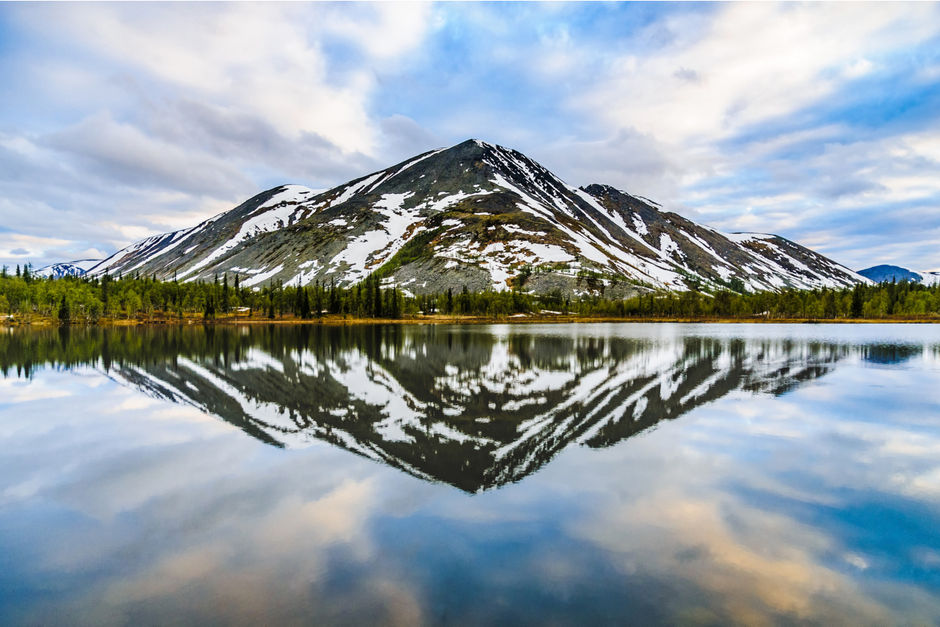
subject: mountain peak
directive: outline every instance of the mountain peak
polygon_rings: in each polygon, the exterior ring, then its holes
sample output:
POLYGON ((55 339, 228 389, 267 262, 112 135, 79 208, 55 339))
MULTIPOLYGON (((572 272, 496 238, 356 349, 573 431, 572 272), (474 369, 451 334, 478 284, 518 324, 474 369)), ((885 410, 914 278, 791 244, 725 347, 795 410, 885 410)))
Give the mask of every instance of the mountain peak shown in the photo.
POLYGON ((599 294, 618 298, 653 289, 679 290, 728 286, 733 279, 752 290, 849 285, 864 279, 830 260, 782 238, 731 238, 661 209, 651 201, 600 183, 576 189, 521 152, 477 139, 469 139, 450 147, 429 151, 321 193, 291 184, 265 191, 228 212, 187 229, 153 237, 126 248, 92 269, 92 273, 134 271, 183 280, 209 280, 223 272, 241 275, 241 286, 258 288, 272 281, 305 286, 317 281, 350 285, 374 272, 411 293, 438 293, 463 286, 473 291, 520 289, 535 292, 558 292, 572 296, 599 294))

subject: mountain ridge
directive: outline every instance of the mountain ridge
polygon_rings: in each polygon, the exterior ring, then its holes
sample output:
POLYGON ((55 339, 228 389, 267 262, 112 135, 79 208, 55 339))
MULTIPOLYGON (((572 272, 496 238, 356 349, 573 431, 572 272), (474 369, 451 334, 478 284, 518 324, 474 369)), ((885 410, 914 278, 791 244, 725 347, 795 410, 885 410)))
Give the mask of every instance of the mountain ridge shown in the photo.
POLYGON ((734 288, 751 290, 848 286, 869 280, 813 251, 776 235, 750 233, 724 234, 660 208, 655 203, 600 183, 574 188, 523 153, 477 140, 469 140, 448 148, 433 150, 319 193, 299 185, 277 186, 190 228, 153 236, 124 248, 89 270, 90 275, 138 272, 164 279, 209 280, 220 274, 239 274, 243 286, 258 288, 273 280, 295 285, 332 282, 350 286, 374 272, 410 293, 438 292, 463 285, 474 291, 518 289, 539 293, 555 291, 625 296, 656 289, 734 288))

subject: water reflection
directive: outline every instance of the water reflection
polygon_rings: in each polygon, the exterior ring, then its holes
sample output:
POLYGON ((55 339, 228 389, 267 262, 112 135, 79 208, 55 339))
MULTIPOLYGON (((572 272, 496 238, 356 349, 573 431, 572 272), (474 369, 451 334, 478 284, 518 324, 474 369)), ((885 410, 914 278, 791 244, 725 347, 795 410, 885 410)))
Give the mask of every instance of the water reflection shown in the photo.
MULTIPOLYGON (((736 390, 779 394, 826 373, 851 351, 848 345, 780 339, 624 337, 583 334, 531 334, 521 328, 421 327, 383 326, 270 326, 260 327, 211 327, 143 330, 65 329, 50 332, 13 334, 1 339, 7 359, 0 367, 26 375, 40 362, 68 368, 80 363, 96 365, 115 379, 162 399, 191 405, 236 425, 255 438, 276 446, 299 447, 316 440, 326 441, 429 480, 442 481, 470 492, 501 486, 531 474, 572 443, 605 448, 736 390)), ((884 348, 866 348, 865 358, 881 353, 884 348)))
POLYGON ((0 470, 0 624, 625 624, 937 624, 940 609, 940 328, 619 325, 491 328, 233 328, 16 333, 0 336, 0 470))
POLYGON ((863 357, 866 361, 877 364, 900 364, 922 354, 923 350, 921 346, 914 344, 884 344, 877 343, 868 345, 862 348, 863 357))

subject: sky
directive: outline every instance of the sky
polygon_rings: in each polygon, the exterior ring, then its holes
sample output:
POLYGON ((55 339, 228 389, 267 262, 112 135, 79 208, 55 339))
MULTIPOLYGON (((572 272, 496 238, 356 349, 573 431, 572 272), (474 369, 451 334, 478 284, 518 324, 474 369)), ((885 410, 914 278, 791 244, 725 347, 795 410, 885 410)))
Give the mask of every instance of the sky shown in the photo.
POLYGON ((605 183, 659 201, 665 208, 723 231, 772 232, 792 239, 855 269, 886 262, 918 270, 940 269, 940 4, 666 3, 150 4, 0 3, 0 264, 46 263, 103 256, 149 235, 183 228, 235 206, 260 191, 289 182, 326 189, 428 150, 477 138, 520 150, 571 184, 605 183))

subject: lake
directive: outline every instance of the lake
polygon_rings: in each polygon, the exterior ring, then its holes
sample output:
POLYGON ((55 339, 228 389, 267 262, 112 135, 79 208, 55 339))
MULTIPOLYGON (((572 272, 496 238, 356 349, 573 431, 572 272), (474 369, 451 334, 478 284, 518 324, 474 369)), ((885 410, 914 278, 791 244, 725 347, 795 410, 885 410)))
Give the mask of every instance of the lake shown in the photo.
POLYGON ((0 330, 0 621, 4 624, 645 624, 940 624, 940 325, 561 324, 472 326, 236 326, 0 330))

